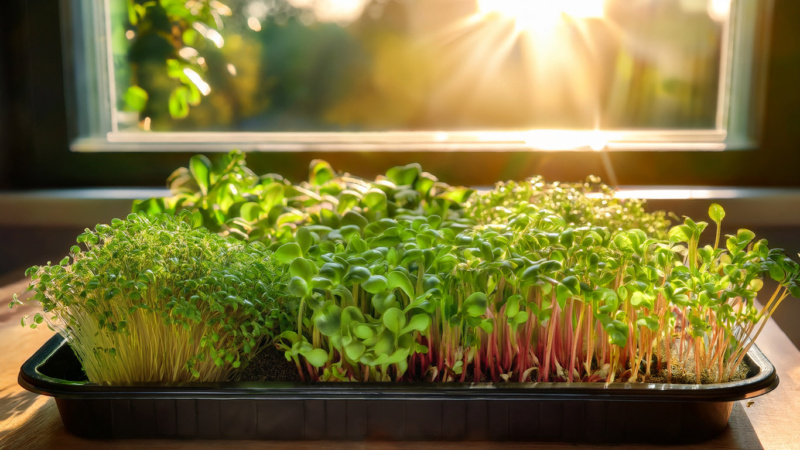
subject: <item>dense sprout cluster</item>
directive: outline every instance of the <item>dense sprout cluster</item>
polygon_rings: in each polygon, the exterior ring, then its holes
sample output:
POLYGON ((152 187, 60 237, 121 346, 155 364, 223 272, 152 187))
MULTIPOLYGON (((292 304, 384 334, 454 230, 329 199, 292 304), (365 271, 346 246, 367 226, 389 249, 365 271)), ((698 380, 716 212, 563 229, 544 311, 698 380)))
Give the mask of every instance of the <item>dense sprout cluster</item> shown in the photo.
MULTIPOLYGON (((190 335, 178 339, 203 343, 187 367, 208 361, 235 364, 259 342, 275 342, 304 379, 332 381, 614 381, 721 382, 733 378, 750 346, 776 308, 789 296, 800 297, 798 264, 746 229, 722 238, 719 227, 725 211, 712 204, 708 214, 717 227, 714 245, 699 245, 707 223, 689 220, 671 228, 663 212, 646 212, 644 201, 615 198, 613 190, 593 178, 581 184, 546 183, 540 178, 498 184, 493 190, 483 193, 442 183, 415 164, 394 168, 372 181, 337 173, 325 161, 312 161, 309 180, 295 185, 274 174, 257 176, 246 167, 242 153, 233 152, 213 163, 198 155, 170 178, 172 196, 134 203, 135 212, 181 214, 188 222, 250 243, 220 239, 217 244, 242 257, 206 255, 210 265, 225 262, 225 273, 190 267, 183 263, 166 284, 175 293, 154 298, 147 310, 162 311, 165 324, 177 320, 190 335), (194 318, 220 309, 210 298, 228 293, 247 314, 245 322, 259 326, 245 329, 233 325, 208 331, 201 328, 215 320, 189 323, 174 299, 187 299, 194 318), (760 312, 754 303, 767 275, 778 283, 760 312), (238 278, 247 289, 230 294, 230 277, 238 278), (208 336, 221 345, 208 347, 208 336), (193 270, 201 270, 208 278, 199 278, 193 270)), ((132 267, 112 238, 90 259, 115 267, 131 267, 136 274, 171 264, 165 255, 132 267)), ((49 312, 64 307, 83 294, 71 280, 36 293, 49 312)), ((135 215, 126 222, 118 221, 101 231, 172 222, 135 215)), ((149 256, 163 245, 150 235, 136 237, 149 256)), ((103 279, 103 290, 128 289, 119 280, 103 279)), ((118 292, 110 297, 128 309, 132 301, 118 292)), ((174 237, 201 233, 185 224, 174 237)), ((42 284, 42 269, 35 269, 34 283, 42 284)))
POLYGON ((522 182, 509 181, 496 183, 494 190, 470 197, 465 206, 468 214, 481 224, 501 223, 518 214, 529 209, 531 205, 540 210, 547 210, 562 218, 568 226, 603 226, 612 230, 639 229, 656 238, 665 238, 670 224, 663 211, 646 212, 644 200, 617 198, 612 188, 602 183, 599 178, 591 176, 583 183, 547 183, 540 177, 534 177, 522 182))
POLYGON ((663 211, 646 212, 644 200, 616 198, 613 189, 591 176, 585 183, 547 183, 539 176, 520 182, 499 182, 492 191, 479 192, 463 187, 454 187, 442 182, 416 164, 394 167, 372 181, 337 172, 325 161, 315 160, 311 163, 308 180, 294 185, 278 174, 255 175, 246 165, 244 153, 234 151, 213 163, 201 155, 192 157, 188 168, 179 168, 167 179, 172 196, 134 202, 134 211, 175 213, 185 209, 193 212, 195 222, 215 232, 232 235, 247 240, 290 241, 297 227, 310 224, 337 227, 349 220, 344 217, 350 210, 370 221, 386 218, 437 215, 450 219, 458 219, 466 226, 501 223, 533 206, 539 210, 547 210, 563 218, 569 226, 604 226, 613 230, 637 228, 654 237, 665 238, 670 224, 663 211))
POLYGON ((694 373, 696 382, 729 380, 749 347, 755 328, 791 291, 797 296, 798 265, 743 230, 727 239, 726 248, 696 247, 701 226, 690 221, 674 229, 669 240, 659 241, 638 230, 614 231, 604 227, 571 227, 558 215, 531 206, 505 223, 461 231, 437 216, 382 221, 340 232, 320 228, 299 230, 297 242, 279 246, 274 256, 285 263, 292 277, 287 284, 287 295, 300 300, 296 329, 282 333, 280 346, 310 378, 328 380, 554 381, 605 380, 643 381, 657 374, 671 381, 673 368, 694 373), (782 284, 762 313, 752 305, 765 270, 782 284))
POLYGON ((149 217, 143 214, 132 214, 125 220, 116 219, 109 225, 99 225, 79 236, 77 241, 86 247, 73 246, 69 256, 56 265, 33 267, 28 270, 34 300, 40 302, 44 311, 33 318, 32 327, 45 321, 64 335, 81 361, 90 381, 120 384, 135 382, 179 382, 198 378, 204 381, 222 381, 269 338, 279 313, 274 287, 278 273, 261 244, 249 245, 213 234, 204 229, 194 229, 179 217, 164 215, 149 217))
POLYGON ((347 212, 357 213, 361 220, 373 221, 389 217, 436 214, 447 217, 463 217, 462 204, 475 191, 461 187, 453 187, 441 182, 416 164, 393 168, 372 182, 346 174, 337 174, 326 161, 312 160, 308 180, 294 185, 276 173, 257 176, 245 165, 244 154, 234 151, 212 163, 202 155, 192 157, 188 168, 178 168, 167 181, 173 196, 134 202, 133 210, 150 213, 192 211, 195 223, 221 234, 234 236, 247 241, 289 241, 298 227, 305 225, 321 225, 335 228, 351 224, 347 212))

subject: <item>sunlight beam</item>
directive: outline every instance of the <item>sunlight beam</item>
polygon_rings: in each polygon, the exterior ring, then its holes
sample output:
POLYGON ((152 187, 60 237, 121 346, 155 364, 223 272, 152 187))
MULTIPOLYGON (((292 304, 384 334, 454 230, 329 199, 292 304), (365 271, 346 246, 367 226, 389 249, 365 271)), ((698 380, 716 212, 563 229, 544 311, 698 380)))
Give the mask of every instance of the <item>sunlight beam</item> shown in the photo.
POLYGON ((528 30, 540 31, 552 29, 560 22, 565 15, 577 19, 599 18, 604 16, 604 0, 478 0, 478 9, 484 16, 499 15, 513 19, 516 27, 519 31, 528 30))

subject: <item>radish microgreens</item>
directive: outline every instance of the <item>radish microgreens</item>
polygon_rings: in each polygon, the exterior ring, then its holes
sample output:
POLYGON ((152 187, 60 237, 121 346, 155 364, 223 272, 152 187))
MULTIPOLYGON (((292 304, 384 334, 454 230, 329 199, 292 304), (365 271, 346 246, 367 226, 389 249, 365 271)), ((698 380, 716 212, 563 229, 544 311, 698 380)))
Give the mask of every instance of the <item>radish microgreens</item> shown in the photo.
MULTIPOLYGON (((643 381, 658 376, 669 382, 694 373, 694 381, 729 381, 767 319, 789 294, 798 295, 798 265, 745 230, 727 238, 725 249, 698 245, 705 223, 688 220, 668 232, 668 239, 653 239, 641 230, 613 230, 598 226, 569 227, 563 217, 529 204, 526 209, 508 217, 508 222, 463 230, 437 216, 383 220, 347 233, 316 229, 302 232, 310 242, 303 250, 293 242, 279 247, 275 254, 287 264, 291 277, 286 292, 301 299, 297 327, 282 334, 280 346, 310 379, 377 381, 398 380, 489 381, 643 381), (761 313, 753 303, 766 273, 780 284, 761 313)), ((713 205, 710 212, 716 222, 721 221, 721 207, 713 205)))

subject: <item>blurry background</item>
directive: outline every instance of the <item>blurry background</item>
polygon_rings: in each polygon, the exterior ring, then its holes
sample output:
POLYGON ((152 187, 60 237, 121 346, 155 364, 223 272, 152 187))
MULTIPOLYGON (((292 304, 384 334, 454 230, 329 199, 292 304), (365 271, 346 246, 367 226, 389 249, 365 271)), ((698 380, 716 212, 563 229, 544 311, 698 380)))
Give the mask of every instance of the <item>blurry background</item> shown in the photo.
POLYGON ((115 93, 121 109, 134 114, 119 114, 118 130, 185 131, 421 131, 563 129, 714 129, 716 121, 724 22, 729 18, 728 1, 686 0, 635 1, 627 0, 569 0, 564 2, 468 0, 228 0, 192 10, 181 3, 175 8, 152 2, 111 2, 110 12, 115 93))
MULTIPOLYGON (((129 0, 108 0, 110 70, 95 76, 107 76, 113 88, 108 111, 98 108, 92 113, 112 123, 117 133, 148 137, 155 133, 209 131, 217 132, 306 131, 344 132, 569 129, 596 130, 714 130, 718 122, 727 1, 712 0, 607 0, 599 12, 592 1, 440 0, 129 0), (521 14, 519 8, 536 4, 541 14, 521 14)), ((727 227, 748 227, 794 256, 800 249, 800 125, 800 1, 774 0, 768 29, 756 39, 767 46, 757 55, 764 62, 763 113, 757 124, 759 143, 746 150, 715 152, 678 151, 572 152, 418 150, 401 152, 331 151, 249 153, 248 165, 259 173, 278 172, 295 181, 305 178, 310 160, 323 157, 339 170, 370 178, 395 165, 417 162, 447 183, 486 187, 500 180, 542 175, 549 180, 578 181, 593 173, 625 188, 644 187, 653 207, 702 218, 710 201, 719 201, 728 210, 727 227)), ((73 75, 89 65, 66 38, 84 30, 72 29, 71 0, 20 0, 0 6, 0 281, 21 278, 24 267, 61 258, 82 228, 126 214, 133 198, 159 194, 139 188, 163 189, 167 176, 194 153, 190 144, 180 151, 159 152, 143 145, 138 152, 71 152, 70 144, 80 130, 82 119, 74 107, 88 100, 75 92, 73 75)), ((788 334, 800 344, 800 306, 786 303, 782 321, 788 334)))
MULTIPOLYGON (((167 131, 329 131, 519 129, 558 128, 704 131, 714 128, 720 99, 721 13, 713 8, 720 0, 607 0, 600 19, 593 0, 555 2, 507 0, 331 0, 125 1, 109 1, 111 65, 107 75, 113 82, 111 114, 98 107, 93 114, 110 117, 117 131, 150 136, 167 131), (519 15, 520 4, 542 8, 542 15, 519 15), (187 3, 202 5, 202 14, 185 19, 187 3)), ((423 149, 406 152, 274 152, 250 155, 248 161, 257 171, 282 173, 295 180, 304 177, 308 161, 322 156, 339 169, 370 177, 395 165, 416 161, 450 183, 481 185, 540 174, 549 179, 582 180, 590 173, 626 185, 796 186, 800 185, 793 168, 800 162, 800 132, 794 124, 800 92, 794 88, 800 72, 800 34, 796 29, 800 6, 792 0, 775 0, 773 11, 767 33, 756 38, 764 45, 763 116, 750 126, 760 129, 758 145, 745 152, 670 152, 632 151, 607 153, 617 176, 611 176, 600 154, 590 152, 470 151, 430 152, 423 149)), ((167 175, 194 152, 190 143, 180 151, 155 152, 151 145, 129 153, 70 153, 69 144, 79 131, 81 115, 73 108, 87 98, 74 92, 73 74, 87 65, 63 39, 74 33, 68 8, 59 8, 59 0, 26 0, 3 6, 2 46, 4 131, 0 168, 0 187, 17 189, 80 186, 162 186, 167 175)), ((759 91, 761 84, 744 86, 745 93, 759 91)))

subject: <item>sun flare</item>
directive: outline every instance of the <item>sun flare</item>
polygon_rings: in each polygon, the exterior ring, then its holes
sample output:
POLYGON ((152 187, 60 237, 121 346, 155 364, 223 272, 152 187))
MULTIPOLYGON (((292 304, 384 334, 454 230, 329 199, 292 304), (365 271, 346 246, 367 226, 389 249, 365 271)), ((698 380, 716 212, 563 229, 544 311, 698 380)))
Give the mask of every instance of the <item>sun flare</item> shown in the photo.
POLYGON ((604 11, 604 0, 562 0, 558 1, 550 0, 478 0, 478 7, 480 12, 486 15, 497 14, 511 18, 515 21, 515 27, 519 30, 545 30, 553 28, 565 16, 579 19, 583 19, 603 17, 604 11))

